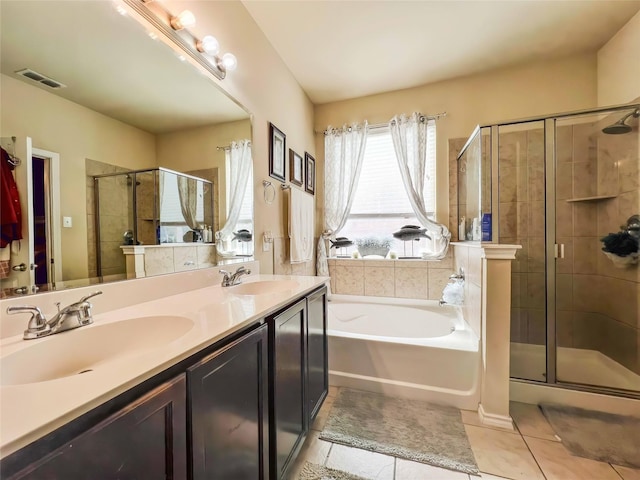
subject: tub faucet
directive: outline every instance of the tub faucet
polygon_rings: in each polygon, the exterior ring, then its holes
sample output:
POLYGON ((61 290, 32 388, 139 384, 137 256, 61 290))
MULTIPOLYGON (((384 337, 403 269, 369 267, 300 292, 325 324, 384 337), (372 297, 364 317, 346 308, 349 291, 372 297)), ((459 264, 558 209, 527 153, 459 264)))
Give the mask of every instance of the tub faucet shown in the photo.
POLYGON ((232 274, 225 270, 219 270, 219 274, 220 273, 224 275, 221 283, 222 287, 227 287, 237 285, 241 283, 240 277, 243 275, 248 275, 251 273, 251 269, 247 269, 243 266, 241 266, 232 274))
POLYGON ((450 274, 449 281, 442 292, 442 296, 439 302, 439 306, 450 305, 459 306, 463 305, 464 299, 464 288, 465 274, 464 270, 461 266, 458 273, 450 274))

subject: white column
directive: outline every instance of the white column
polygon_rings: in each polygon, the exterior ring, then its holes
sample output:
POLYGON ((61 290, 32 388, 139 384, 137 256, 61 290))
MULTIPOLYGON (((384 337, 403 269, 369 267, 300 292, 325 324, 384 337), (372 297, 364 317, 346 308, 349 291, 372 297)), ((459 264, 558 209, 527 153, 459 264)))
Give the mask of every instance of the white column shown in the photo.
POLYGON ((509 412, 510 350, 511 274, 511 262, 515 257, 516 252, 522 246, 512 245, 487 244, 482 246, 482 332, 481 336, 482 354, 482 370, 481 401, 477 412, 483 424, 510 429, 514 428, 509 412))

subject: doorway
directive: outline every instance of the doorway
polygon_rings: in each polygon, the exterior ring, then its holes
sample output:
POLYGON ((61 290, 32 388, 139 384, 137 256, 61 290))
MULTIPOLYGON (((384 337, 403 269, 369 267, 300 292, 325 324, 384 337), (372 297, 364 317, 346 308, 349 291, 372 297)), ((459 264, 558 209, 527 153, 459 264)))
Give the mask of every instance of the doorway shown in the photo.
POLYGON ((31 199, 31 206, 32 215, 29 216, 30 228, 33 233, 33 238, 30 246, 33 251, 33 262, 35 285, 55 284, 55 282, 61 280, 61 250, 60 227, 59 174, 59 154, 41 149, 32 148, 30 171, 31 199))

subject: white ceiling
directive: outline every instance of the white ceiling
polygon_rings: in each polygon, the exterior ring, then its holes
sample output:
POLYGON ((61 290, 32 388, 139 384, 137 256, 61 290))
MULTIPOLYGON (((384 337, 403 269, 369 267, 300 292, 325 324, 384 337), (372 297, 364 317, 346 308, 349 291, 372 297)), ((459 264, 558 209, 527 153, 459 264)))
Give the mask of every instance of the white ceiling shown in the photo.
POLYGON ((0 67, 2 73, 149 132, 161 133, 248 118, 250 116, 204 75, 199 74, 193 66, 179 60, 173 50, 159 40, 152 40, 145 29, 135 20, 118 14, 112 1, 18 0, 0 0, 0 67), (66 88, 54 90, 13 73, 26 67, 64 84, 66 88))
POLYGON ((242 0, 244 4, 314 104, 319 104, 412 87, 519 63, 560 57, 581 52, 595 51, 605 44, 640 8, 639 0, 619 0, 453 1, 390 1, 242 0))

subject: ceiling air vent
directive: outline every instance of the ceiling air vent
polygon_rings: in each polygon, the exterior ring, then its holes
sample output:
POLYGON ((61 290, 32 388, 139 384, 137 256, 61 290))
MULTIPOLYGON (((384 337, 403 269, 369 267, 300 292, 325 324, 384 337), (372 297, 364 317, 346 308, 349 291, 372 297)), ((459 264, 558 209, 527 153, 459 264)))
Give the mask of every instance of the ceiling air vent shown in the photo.
POLYGON ((67 86, 50 78, 37 72, 30 69, 23 69, 15 72, 18 75, 25 77, 54 89, 63 88, 67 86))

